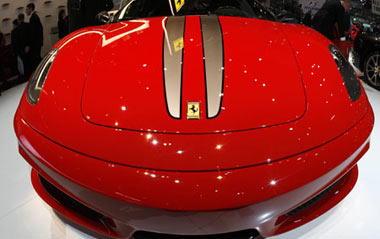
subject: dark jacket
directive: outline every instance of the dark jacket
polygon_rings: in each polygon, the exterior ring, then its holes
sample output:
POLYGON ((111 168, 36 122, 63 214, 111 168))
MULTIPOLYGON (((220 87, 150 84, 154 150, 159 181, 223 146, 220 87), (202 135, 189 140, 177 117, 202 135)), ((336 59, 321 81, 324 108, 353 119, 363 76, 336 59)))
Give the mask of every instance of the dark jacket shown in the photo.
POLYGON ((67 3, 68 12, 69 26, 69 33, 70 33, 77 30, 81 27, 80 6, 80 1, 78 0, 68 0, 67 3))
POLYGON ((84 27, 88 26, 92 26, 96 25, 96 20, 95 22, 96 16, 97 14, 103 11, 109 11, 113 9, 114 5, 112 0, 81 0, 80 13, 81 13, 82 21, 84 27))
POLYGON ((29 25, 31 40, 30 47, 33 48, 41 48, 43 45, 43 27, 40 20, 39 16, 35 13, 33 13, 30 18, 29 25))
POLYGON ((24 22, 21 22, 13 31, 12 29, 11 38, 11 42, 13 54, 16 56, 19 56, 23 58, 26 56, 25 49, 26 46, 30 46, 30 37, 29 24, 24 22))
POLYGON ((311 11, 308 11, 305 15, 303 20, 303 24, 310 27, 312 24, 312 18, 311 11))
POLYGON ((64 18, 59 18, 58 22, 59 38, 60 39, 64 38, 67 34, 68 36, 69 31, 68 18, 66 17, 62 17, 64 18))
POLYGON ((334 38, 334 31, 335 23, 339 24, 338 25, 340 36, 344 36, 346 31, 345 14, 345 10, 340 1, 338 0, 327 0, 322 7, 316 14, 313 19, 313 25, 315 29, 324 35, 331 40, 335 39, 334 38))

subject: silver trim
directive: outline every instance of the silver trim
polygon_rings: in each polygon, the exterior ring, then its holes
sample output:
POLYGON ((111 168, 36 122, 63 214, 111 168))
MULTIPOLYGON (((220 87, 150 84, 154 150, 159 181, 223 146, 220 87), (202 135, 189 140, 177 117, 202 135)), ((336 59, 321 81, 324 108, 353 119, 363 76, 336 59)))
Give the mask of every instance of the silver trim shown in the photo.
POLYGON ((223 93, 224 67, 223 39, 222 32, 219 20, 217 16, 200 16, 203 38, 204 59, 205 71, 206 90, 207 112, 207 117, 212 118, 216 117, 219 113, 221 108, 223 93))
POLYGON ((182 89, 182 69, 183 49, 183 45, 181 50, 175 50, 174 43, 180 39, 184 40, 185 16, 181 16, 179 17, 169 17, 164 28, 165 33, 164 48, 163 46, 164 55, 163 59, 164 75, 164 80, 166 100, 167 108, 169 113, 173 118, 180 119, 181 115, 182 89))

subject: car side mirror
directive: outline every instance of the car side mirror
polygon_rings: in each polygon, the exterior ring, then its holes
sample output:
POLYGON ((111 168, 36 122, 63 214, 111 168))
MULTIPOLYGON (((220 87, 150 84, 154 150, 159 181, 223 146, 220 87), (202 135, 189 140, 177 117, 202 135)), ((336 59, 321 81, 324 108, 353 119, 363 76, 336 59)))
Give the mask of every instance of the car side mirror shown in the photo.
POLYGON ((110 17, 108 13, 109 12, 104 11, 99 13, 96 16, 96 24, 99 25, 104 25, 110 23, 111 18, 110 17))

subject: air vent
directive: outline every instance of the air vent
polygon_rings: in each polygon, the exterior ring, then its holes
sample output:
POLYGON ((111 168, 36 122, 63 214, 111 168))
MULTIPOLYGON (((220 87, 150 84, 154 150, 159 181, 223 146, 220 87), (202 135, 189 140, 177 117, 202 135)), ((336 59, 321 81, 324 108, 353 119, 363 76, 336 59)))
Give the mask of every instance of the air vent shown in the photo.
POLYGON ((341 181, 339 180, 333 184, 329 187, 313 198, 300 206, 287 213, 286 216, 290 217, 298 213, 299 213, 313 205, 323 198, 326 195, 341 181))
POLYGON ((149 232, 141 231, 134 233, 133 238, 134 239, 258 239, 262 238, 258 232, 258 231, 251 229, 253 230, 247 230, 222 234, 209 235, 191 236, 178 235, 162 234, 149 232))

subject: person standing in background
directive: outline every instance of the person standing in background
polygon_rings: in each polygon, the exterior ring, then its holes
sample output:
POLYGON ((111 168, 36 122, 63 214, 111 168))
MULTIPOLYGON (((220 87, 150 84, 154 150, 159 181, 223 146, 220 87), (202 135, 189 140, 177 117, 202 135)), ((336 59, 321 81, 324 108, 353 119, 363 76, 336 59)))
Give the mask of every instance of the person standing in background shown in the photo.
POLYGON ((82 18, 83 27, 92 26, 98 25, 96 23, 96 15, 101 12, 104 11, 109 11, 113 9, 114 5, 112 0, 81 0, 80 13, 80 14, 82 18))
POLYGON ((1 31, 0 34, 0 95, 3 90, 5 82, 6 82, 4 69, 4 65, 5 65, 3 61, 5 60, 5 57, 3 55, 3 47, 5 44, 5 38, 3 33, 1 31))
POLYGON ((305 15, 303 20, 303 24, 309 27, 311 27, 312 23, 312 13, 310 9, 305 15))
POLYGON ((80 0, 68 0, 67 3, 68 12, 69 28, 69 33, 73 32, 77 30, 81 27, 80 8, 80 0))
POLYGON ((28 72, 27 76, 29 76, 36 68, 40 62, 41 60, 41 51, 43 44, 43 27, 41 23, 40 19, 35 10, 35 6, 34 3, 29 3, 26 8, 26 14, 31 17, 30 18, 29 23, 30 37, 31 35, 30 42, 30 46, 26 46, 26 51, 29 55, 30 64, 31 68, 31 72, 28 72))
POLYGON ((26 49, 31 47, 30 46, 30 40, 29 25, 24 21, 25 19, 25 15, 23 14, 19 14, 17 20, 18 26, 12 32, 12 38, 11 42, 13 51, 17 59, 17 66, 20 78, 20 81, 23 82, 27 80, 26 75, 27 72, 30 71, 30 67, 28 62, 26 49))
POLYGON ((6 36, 2 33, 0 31, 0 92, 5 90, 9 88, 9 84, 7 80, 8 78, 12 76, 11 67, 10 69, 11 64, 10 60, 12 56, 11 50, 10 47, 6 47, 6 36))
POLYGON ((64 9, 62 9, 59 11, 58 18, 58 23, 59 35, 59 39, 61 39, 65 37, 69 32, 68 17, 67 17, 64 9))
POLYGON ((18 24, 19 26, 18 19, 15 19, 12 23, 13 28, 11 32, 11 43, 12 53, 15 55, 17 55, 16 46, 15 41, 16 43, 17 37, 16 35, 18 24))
POLYGON ((299 23, 302 22, 304 14, 302 8, 303 7, 299 4, 298 0, 289 0, 285 2, 284 8, 292 17, 293 18, 297 19, 297 20, 299 23))
POLYGON ((17 58, 18 54, 16 44, 18 40, 18 36, 17 31, 18 33, 18 28, 19 24, 18 19, 16 19, 12 22, 13 28, 11 32, 11 53, 12 51, 11 64, 12 72, 18 72, 19 76, 23 75, 24 73, 22 70, 21 72, 18 66, 18 60, 17 58))
POLYGON ((312 23, 314 28, 332 41, 334 40, 334 31, 335 23, 339 24, 338 25, 339 33, 340 37, 344 37, 347 29, 346 19, 345 12, 348 12, 350 8, 350 0, 327 0, 323 5, 321 9, 317 12, 313 19, 312 23))

